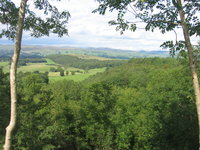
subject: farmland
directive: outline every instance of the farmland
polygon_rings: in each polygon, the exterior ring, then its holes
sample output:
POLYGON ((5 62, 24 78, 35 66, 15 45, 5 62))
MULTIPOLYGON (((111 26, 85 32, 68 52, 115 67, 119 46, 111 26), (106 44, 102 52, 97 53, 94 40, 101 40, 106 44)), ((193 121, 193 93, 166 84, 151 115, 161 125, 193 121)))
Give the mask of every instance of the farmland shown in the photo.
MULTIPOLYGON (((22 73, 31 72, 38 72, 43 73, 48 72, 48 76, 50 81, 56 81, 65 79, 66 80, 81 81, 89 77, 90 76, 94 75, 97 73, 104 72, 106 68, 106 67, 101 66, 103 67, 93 68, 88 68, 82 69, 84 68, 78 68, 57 63, 51 59, 49 58, 44 58, 46 59, 46 63, 26 63, 26 64, 21 66, 20 64, 18 67, 18 72, 24 72, 22 73), (64 75, 61 76, 60 73, 60 68, 62 71, 63 69, 64 75), (54 71, 50 71, 53 67, 54 71), (65 73, 68 72, 68 74, 65 73)), ((95 56, 73 55, 67 55, 67 58, 72 61, 66 61, 71 64, 75 63, 74 61, 81 60, 82 62, 82 64, 91 60, 96 61, 94 62, 99 62, 102 64, 103 61, 108 61, 112 62, 112 59, 107 58, 103 58, 95 56)), ((3 61, 1 62, 0 63, 0 67, 2 67, 3 68, 4 72, 9 72, 9 62, 7 61, 3 61)))
MULTIPOLYGON (((52 81, 56 81, 64 79, 66 80, 81 81, 86 79, 90 76, 94 75, 98 73, 104 72, 105 70, 105 68, 99 68, 95 69, 91 69, 86 73, 78 73, 74 75, 61 76, 60 77, 59 72, 55 72, 54 74, 54 72, 50 72, 49 75, 49 80, 52 81)), ((76 68, 71 68, 72 70, 76 68)))

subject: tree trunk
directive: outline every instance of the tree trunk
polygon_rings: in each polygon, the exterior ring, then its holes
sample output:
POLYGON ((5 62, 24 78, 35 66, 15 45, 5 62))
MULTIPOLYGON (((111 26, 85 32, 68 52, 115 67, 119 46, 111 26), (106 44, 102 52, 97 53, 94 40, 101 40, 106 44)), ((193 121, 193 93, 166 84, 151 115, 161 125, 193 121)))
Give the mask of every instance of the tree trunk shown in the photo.
POLYGON ((17 102, 16 85, 16 81, 17 65, 20 53, 21 47, 21 42, 23 30, 24 20, 25 15, 25 11, 27 0, 21 0, 21 4, 20 4, 18 21, 17 28, 15 46, 14 53, 12 59, 10 70, 10 83, 11 101, 11 107, 10 118, 10 122, 6 129, 5 142, 4 146, 4 150, 10 150, 11 148, 11 141, 12 133, 16 125, 16 121, 17 113, 16 109, 17 107, 17 102))
POLYGON ((195 94, 196 106, 198 119, 199 133, 199 150, 200 150, 200 91, 198 77, 196 70, 196 66, 195 61, 193 55, 193 48, 191 43, 190 38, 188 27, 186 23, 184 10, 183 9, 181 0, 177 0, 179 8, 178 7, 179 11, 180 18, 181 20, 181 24, 183 31, 185 42, 188 53, 189 62, 192 75, 193 81, 193 85, 195 94))

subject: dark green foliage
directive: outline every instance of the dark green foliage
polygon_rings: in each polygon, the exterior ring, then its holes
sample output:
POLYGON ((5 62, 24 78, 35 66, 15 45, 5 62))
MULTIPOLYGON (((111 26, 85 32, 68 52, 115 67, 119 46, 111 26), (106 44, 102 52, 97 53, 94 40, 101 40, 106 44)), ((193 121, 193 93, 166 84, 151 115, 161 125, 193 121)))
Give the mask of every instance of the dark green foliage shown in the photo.
POLYGON ((36 112, 45 106, 49 103, 50 99, 49 94, 50 96, 50 91, 47 90, 46 86, 48 83, 48 76, 44 74, 38 73, 28 73, 24 74, 21 74, 19 77, 20 82, 19 83, 19 87, 18 92, 20 93, 18 97, 19 104, 18 108, 19 114, 15 138, 14 137, 13 147, 17 149, 23 149, 23 148, 32 150, 40 148, 36 145, 39 143, 38 138, 38 136, 40 132, 40 124, 42 121, 42 116, 37 114, 36 112))
POLYGON ((68 75, 69 75, 69 71, 66 71, 65 74, 68 75))
POLYGON ((167 49, 169 48, 170 50, 170 54, 173 58, 175 56, 177 52, 181 52, 180 53, 185 49, 185 42, 183 41, 176 42, 178 41, 176 41, 175 45, 173 41, 167 41, 165 42, 161 45, 162 48, 167 49))
POLYGON ((61 68, 63 67, 58 66, 60 67, 57 67, 56 72, 60 72, 65 71, 61 68))
MULTIPOLYGON (((60 37, 68 33, 68 30, 66 29, 66 25, 70 16, 69 12, 65 11, 61 11, 61 12, 47 0, 34 0, 35 9, 39 10, 40 12, 41 13, 47 16, 46 18, 39 16, 36 15, 33 10, 31 10, 29 6, 27 6, 26 17, 24 23, 24 30, 26 30, 30 31, 31 36, 38 37, 40 37, 44 35, 48 36, 51 33, 56 33, 60 37)), ((0 35, 0 39, 4 36, 9 39, 13 39, 15 38, 18 16, 18 11, 19 9, 12 1, 8 0, 0 0, 0 23, 7 26, 1 30, 0 35)))
MULTIPOLYGON (((117 10, 118 12, 118 16, 117 21, 113 21, 109 22, 113 25, 117 25, 118 27, 117 28, 122 30, 122 32, 128 29, 132 30, 138 27, 132 27, 136 25, 136 24, 126 20, 124 16, 125 16, 125 14, 131 11, 134 17, 138 18, 142 21, 146 23, 146 25, 145 29, 148 30, 152 31, 156 28, 160 29, 162 33, 173 30, 175 28, 180 25, 180 21, 178 18, 178 10, 180 6, 177 5, 179 4, 172 3, 175 1, 163 0, 139 0, 135 2, 131 0, 121 0, 117 1, 113 0, 98 0, 99 4, 100 2, 99 8, 98 8, 93 12, 98 12, 100 14, 105 14, 107 9, 108 10, 112 11, 117 10)), ((192 35, 197 34, 195 35, 200 35, 199 32, 199 23, 198 12, 200 3, 197 1, 187 1, 184 5, 183 7, 185 11, 186 15, 188 15, 187 22, 189 26, 190 34, 192 35)))
POLYGON ((52 72, 57 72, 57 69, 53 67, 51 67, 49 71, 52 72))
POLYGON ((1 67, 0 69, 0 147, 2 147, 4 139, 5 129, 9 122, 9 118, 10 110, 9 105, 10 107, 10 100, 9 102, 10 96, 10 92, 9 79, 9 75, 8 73, 4 73, 1 67))
POLYGON ((61 68, 63 67, 58 66, 60 67, 54 68, 56 67, 51 67, 49 71, 52 72, 61 72, 65 71, 61 68))
POLYGON ((25 59, 19 59, 18 66, 24 66, 28 63, 47 63, 46 59, 42 58, 30 58, 32 59, 27 58, 25 59))
POLYGON ((71 71, 71 75, 75 75, 77 73, 75 71, 71 71))
POLYGON ((118 66, 126 62, 125 60, 107 60, 103 61, 92 59, 82 59, 75 56, 65 55, 51 55, 49 56, 48 57, 48 58, 53 60, 55 62, 62 65, 69 67, 73 67, 83 69, 92 69, 96 68, 109 67, 118 66))
POLYGON ((64 69, 60 70, 60 76, 64 76, 65 74, 64 75, 64 70, 62 70, 64 69))
POLYGON ((152 70, 157 69, 163 69, 163 70, 172 68, 177 67, 180 65, 175 59, 167 58, 164 59, 160 58, 134 58, 136 59, 132 59, 127 63, 118 67, 112 68, 105 71, 102 75, 98 75, 94 76, 84 82, 87 83, 91 83, 89 82, 95 83, 100 81, 104 81, 109 82, 116 85, 121 86, 136 88, 146 87, 146 86, 148 79, 148 75, 152 70))
MULTIPOLYGON (((109 24, 116 26, 116 30, 123 34, 124 31, 128 30, 135 31, 136 29, 140 29, 141 23, 142 21, 145 25, 145 31, 153 31, 158 28, 163 34, 170 31, 174 31, 181 26, 181 21, 179 17, 179 11, 182 6, 185 16, 187 16, 185 20, 188 27, 189 32, 190 36, 194 35, 196 36, 200 36, 200 20, 198 11, 199 11, 200 1, 184 1, 183 6, 178 5, 176 0, 134 0, 97 0, 99 3, 99 7, 92 12, 97 13, 104 15, 107 10, 111 11, 117 11, 118 15, 116 20, 109 21, 109 24), (126 13, 131 16, 133 17, 127 17, 126 13), (135 21, 133 20, 138 19, 135 21)), ((166 41, 170 43, 164 43, 162 46, 166 49, 166 45, 172 50, 171 54, 174 54, 174 51, 178 50, 183 49, 183 45, 182 41, 177 41, 176 34, 174 38, 176 42, 166 41)))
MULTIPOLYGON (((123 133, 127 133, 121 137, 125 138, 117 141, 119 142, 123 141, 126 143, 119 143, 125 146, 121 149, 144 149, 148 150, 155 149, 161 150, 162 149, 174 149, 178 150, 185 149, 198 149, 198 132, 197 119, 192 86, 189 70, 185 69, 187 67, 180 65, 175 59, 165 59, 156 58, 152 59, 132 59, 130 62, 119 67, 108 70, 101 75, 97 75, 86 81, 85 83, 92 82, 91 84, 96 83, 100 81, 109 82, 118 86, 123 87, 118 89, 117 93, 120 93, 118 99, 114 117, 114 121, 119 129, 124 128, 123 133), (128 75, 123 75, 124 71, 128 75)), ((120 132, 118 136, 122 136, 120 132)))
POLYGON ((111 117, 114 112, 114 106, 115 108, 117 98, 115 93, 113 93, 112 85, 105 83, 99 83, 91 86, 88 90, 85 96, 83 104, 82 113, 82 117, 85 118, 84 124, 82 127, 86 135, 85 140, 86 138, 87 144, 89 149, 108 149, 112 147, 113 146, 113 142, 112 141, 115 135, 115 132, 112 123, 111 117))
POLYGON ((19 113, 19 121, 13 142, 15 150, 26 149, 30 150, 41 149, 53 150, 62 149, 60 150, 69 149, 73 150, 82 149, 92 149, 151 150, 198 150, 198 132, 197 119, 192 85, 189 72, 185 64, 179 63, 179 61, 171 58, 146 58, 142 59, 132 59, 127 63, 117 67, 108 70, 104 73, 98 74, 83 82, 63 81, 48 83, 45 74, 37 73, 33 73, 19 74, 20 88, 18 89, 19 93, 18 99, 20 104, 18 107, 19 113))

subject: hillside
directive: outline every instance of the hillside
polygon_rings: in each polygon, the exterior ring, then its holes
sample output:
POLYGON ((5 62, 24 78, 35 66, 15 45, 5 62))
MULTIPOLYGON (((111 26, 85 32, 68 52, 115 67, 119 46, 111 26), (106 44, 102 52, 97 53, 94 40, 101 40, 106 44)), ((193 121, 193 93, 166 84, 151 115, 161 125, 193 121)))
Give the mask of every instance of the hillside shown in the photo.
MULTIPOLYGON (((108 58, 119 59, 128 59, 138 57, 168 57, 170 52, 162 50, 152 51, 146 51, 140 50, 136 51, 124 50, 115 49, 105 48, 85 48, 67 47, 49 46, 25 45, 23 46, 22 47, 22 53, 27 54, 25 55, 35 54, 43 56, 54 54, 79 54, 83 55, 96 56, 108 58)), ((2 54, 11 53, 12 53, 13 46, 11 45, 0 45, 0 57, 2 54)))
MULTIPOLYGON (((70 149, 74 150, 79 149, 116 149, 128 150, 132 149, 137 150, 198 150, 198 127, 195 104, 191 79, 189 70, 186 62, 170 58, 137 58, 130 61, 119 66, 107 69, 105 72, 94 75, 83 81, 75 82, 67 80, 62 80, 53 82, 49 82, 47 74, 43 73, 20 73, 18 79, 19 86, 18 89, 18 95, 20 104, 18 108, 19 112, 17 128, 17 132, 15 132, 13 146, 17 149, 29 149, 30 145, 34 149, 70 149)), ((8 106, 9 90, 8 74, 4 74, 0 68, 0 82, 4 84, 0 88, 3 95, 1 101, 0 110, 8 106)), ((5 130, 3 130, 7 124, 7 120, 9 113, 8 111, 2 111, 0 130, 0 145, 2 145, 3 137, 5 130)))
MULTIPOLYGON (((81 81, 89 77, 90 76, 100 72, 104 72, 106 68, 115 67, 113 66, 118 66, 128 61, 126 60, 120 60, 101 57, 84 55, 76 54, 66 55, 62 55, 56 54, 58 55, 50 55, 46 57, 38 55, 38 57, 35 55, 22 55, 19 60, 18 65, 18 73, 23 72, 21 73, 35 72, 48 74, 49 80, 52 81, 56 81, 65 79, 68 80, 81 81)), ((8 72, 9 72, 10 58, 11 57, 3 57, 0 61, 0 68, 2 67, 3 71, 8 72)))
POLYGON ((148 82, 149 74, 153 73, 153 71, 157 70, 162 71, 166 71, 175 69, 179 69, 184 66, 182 66, 176 59, 170 58, 164 58, 166 59, 160 58, 136 58, 130 60, 126 63, 120 66, 108 69, 104 72, 91 77, 87 80, 84 82, 89 83, 90 81, 93 85, 93 83, 103 82, 107 82, 118 85, 131 86, 135 87, 136 85, 139 87, 143 87, 148 82))
POLYGON ((79 56, 73 55, 62 55, 56 54, 58 55, 50 55, 46 57, 48 58, 59 64, 60 64, 66 67, 73 67, 81 69, 92 69, 96 68, 111 67, 118 66, 126 62, 126 60, 111 60, 103 58, 97 57, 90 57, 83 55, 77 55, 79 56))

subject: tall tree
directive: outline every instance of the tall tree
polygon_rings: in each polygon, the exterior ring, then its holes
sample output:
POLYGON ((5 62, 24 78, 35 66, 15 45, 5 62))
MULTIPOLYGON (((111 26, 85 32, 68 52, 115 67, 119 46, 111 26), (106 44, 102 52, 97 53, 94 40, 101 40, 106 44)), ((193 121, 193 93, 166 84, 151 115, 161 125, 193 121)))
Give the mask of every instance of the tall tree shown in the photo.
POLYGON ((117 20, 112 21, 108 22, 112 25, 117 25, 116 30, 120 30, 123 35, 124 30, 128 30, 134 31, 138 28, 137 23, 141 21, 145 24, 145 29, 148 31, 154 31, 157 27, 163 34, 169 31, 174 31, 178 28, 182 28, 183 33, 184 37, 184 41, 177 41, 176 37, 175 43, 172 41, 168 41, 162 44, 161 46, 170 48, 171 54, 175 54, 176 51, 182 49, 186 49, 188 53, 188 57, 190 68, 192 75, 193 84, 196 101, 196 105, 199 123, 199 144, 200 142, 200 91, 198 77, 196 69, 196 62, 193 55, 193 49, 190 38, 192 35, 200 36, 200 19, 198 15, 198 11, 200 10, 200 2, 195 0, 189 0, 185 1, 181 0, 117 0, 119 1, 113 0, 97 0, 100 4, 98 8, 93 12, 97 12, 103 15, 105 14, 108 8, 110 12, 115 10, 118 11, 118 15, 117 20), (132 19, 136 19, 136 21, 132 20, 125 15, 125 14, 129 13, 133 15, 132 19))
POLYGON ((17 104, 17 88, 16 81, 17 65, 20 53, 21 47, 21 43, 23 30, 27 30, 31 31, 31 36, 39 37, 45 35, 49 35, 50 32, 58 34, 58 36, 62 36, 67 33, 66 24, 70 15, 67 11, 59 12, 55 6, 51 5, 48 0, 35 0, 34 3, 36 9, 43 10, 43 14, 51 16, 44 19, 37 15, 32 11, 31 11, 27 5, 27 0, 22 0, 19 9, 13 2, 9 0, 0 0, 0 21, 3 25, 7 25, 7 28, 1 31, 0 36, 1 37, 5 36, 10 39, 15 39, 15 46, 10 69, 10 81, 11 103, 11 107, 10 122, 6 130, 5 142, 4 146, 4 150, 11 150, 11 141, 12 133, 15 127, 17 118, 17 110, 16 112, 17 104), (24 15, 27 14, 27 17, 24 15))
MULTIPOLYGON (((185 41, 185 45, 187 49, 188 53, 189 62, 192 75, 193 80, 193 84, 194 90, 196 101, 196 105, 198 117, 199 131, 199 150, 200 148, 200 89, 199 84, 198 77, 196 69, 196 62, 193 55, 193 48, 190 39, 189 29, 185 15, 185 10, 184 12, 183 6, 181 0, 177 0, 177 6, 176 6, 178 10, 180 16, 181 24, 183 31, 185 41)), ((198 29, 200 28, 200 21, 198 25, 199 26, 198 29)), ((200 7, 200 2, 199 5, 200 7)))
POLYGON ((16 36, 16 40, 15 45, 14 56, 13 54, 10 70, 10 83, 11 101, 11 107, 10 122, 6 129, 6 133, 5 140, 4 150, 10 150, 11 146, 11 141, 12 131, 14 130, 16 123, 16 118, 17 114, 16 110, 17 104, 16 106, 17 101, 16 86, 16 76, 17 64, 20 52, 21 47, 21 43, 23 27, 24 20, 25 14, 25 9, 27 1, 28 0, 22 0, 21 3, 20 9, 19 9, 18 26, 16 36))

